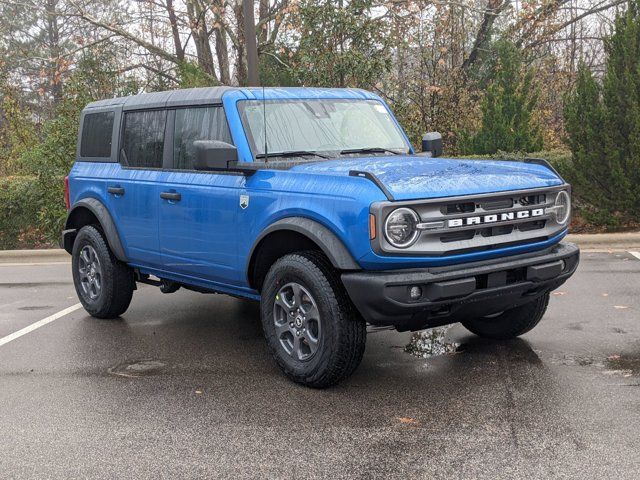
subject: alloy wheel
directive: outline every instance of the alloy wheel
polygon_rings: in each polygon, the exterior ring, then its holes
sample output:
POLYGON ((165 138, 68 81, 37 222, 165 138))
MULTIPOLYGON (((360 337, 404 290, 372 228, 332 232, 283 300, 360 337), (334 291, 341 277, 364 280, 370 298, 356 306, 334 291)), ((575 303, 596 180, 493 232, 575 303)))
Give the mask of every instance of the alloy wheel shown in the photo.
POLYGON ((288 355, 300 361, 308 361, 317 351, 319 346, 321 330, 320 314, 316 302, 308 290, 298 283, 292 282, 282 286, 275 296, 273 314, 276 335, 281 346, 288 355))
POLYGON ((80 252, 78 260, 78 269, 81 288, 86 298, 95 301, 100 295, 102 287, 102 271, 99 259, 95 250, 92 245, 85 245, 80 252))

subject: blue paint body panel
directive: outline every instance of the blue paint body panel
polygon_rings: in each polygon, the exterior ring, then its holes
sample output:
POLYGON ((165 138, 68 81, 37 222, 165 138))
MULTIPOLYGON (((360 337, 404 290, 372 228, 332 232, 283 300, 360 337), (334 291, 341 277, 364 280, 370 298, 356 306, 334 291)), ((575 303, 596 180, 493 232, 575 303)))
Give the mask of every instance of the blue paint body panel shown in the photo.
POLYGON ((543 165, 528 163, 482 160, 462 160, 424 157, 418 156, 393 156, 387 157, 344 159, 293 167, 293 171, 316 173, 331 175, 347 174, 351 170, 361 170, 375 174, 390 192, 396 200, 410 200, 481 194, 514 190, 520 190, 559 185, 563 183, 555 174, 543 165))
MULTIPOLYGON (((546 241, 444 257, 381 256, 373 251, 368 232, 369 210, 372 203, 387 200, 382 190, 368 179, 349 176, 349 170, 363 170, 375 174, 396 200, 428 199, 554 186, 564 183, 555 173, 543 166, 516 162, 454 160, 407 155, 351 158, 300 164, 287 170, 262 169, 250 176, 226 173, 124 168, 116 162, 75 162, 69 176, 71 205, 86 197, 96 198, 106 206, 113 219, 130 264, 142 272, 205 288, 255 299, 260 295, 249 286, 247 266, 251 251, 263 231, 279 220, 290 217, 303 217, 316 221, 334 233, 361 268, 379 271, 459 264, 544 249, 560 241, 566 231, 546 241), (160 192, 179 192, 183 198, 178 202, 161 199, 160 192), (109 187, 123 187, 126 193, 120 196, 106 193, 109 187), (240 208, 240 195, 250 198, 247 209, 240 208)), ((387 107, 376 95, 359 90, 343 89, 265 89, 246 89, 225 89, 221 99, 240 161, 253 162, 238 110, 238 102, 254 99, 328 98, 377 100, 387 107)))

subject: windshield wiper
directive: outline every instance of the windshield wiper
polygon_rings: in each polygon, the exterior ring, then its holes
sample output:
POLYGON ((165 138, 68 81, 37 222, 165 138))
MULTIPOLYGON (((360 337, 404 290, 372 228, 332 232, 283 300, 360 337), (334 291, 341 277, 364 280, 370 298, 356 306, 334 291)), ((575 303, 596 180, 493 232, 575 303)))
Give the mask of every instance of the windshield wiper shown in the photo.
POLYGON ((332 158, 328 156, 314 151, 299 150, 297 151, 271 152, 257 154, 255 158, 269 158, 280 157, 285 158, 305 156, 315 156, 325 159, 332 158))
POLYGON ((395 150, 388 149, 380 147, 370 147, 368 148, 346 149, 341 151, 340 154, 344 154, 367 153, 390 153, 395 155, 399 155, 402 153, 395 150))

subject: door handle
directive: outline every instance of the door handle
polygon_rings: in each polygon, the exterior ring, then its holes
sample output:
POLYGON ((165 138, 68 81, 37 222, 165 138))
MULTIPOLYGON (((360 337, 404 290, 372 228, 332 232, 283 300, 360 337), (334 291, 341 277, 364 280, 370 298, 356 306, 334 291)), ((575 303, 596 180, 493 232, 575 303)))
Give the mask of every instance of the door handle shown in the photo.
POLYGON ((125 191, 126 190, 122 187, 116 186, 110 186, 112 187, 108 187, 107 192, 113 195, 124 195, 125 191))
POLYGON ((174 201, 180 201, 181 199, 181 194, 177 192, 161 192, 160 194, 160 198, 167 200, 174 201))

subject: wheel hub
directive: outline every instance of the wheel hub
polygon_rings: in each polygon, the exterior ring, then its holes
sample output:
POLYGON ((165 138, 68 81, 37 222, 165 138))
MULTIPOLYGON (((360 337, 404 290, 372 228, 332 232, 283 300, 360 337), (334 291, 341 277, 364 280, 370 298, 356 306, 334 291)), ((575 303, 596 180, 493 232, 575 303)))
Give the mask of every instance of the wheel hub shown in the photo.
POLYGON ((274 325, 280 345, 288 355, 298 360, 305 361, 310 359, 317 351, 320 339, 320 318, 318 309, 315 301, 308 290, 298 283, 293 282, 285 285, 279 290, 275 298, 273 311, 274 325))
POLYGON ((100 263, 96 250, 90 245, 85 245, 81 250, 78 259, 78 270, 81 289, 86 299, 95 300, 100 296, 102 284, 102 272, 100 263))

